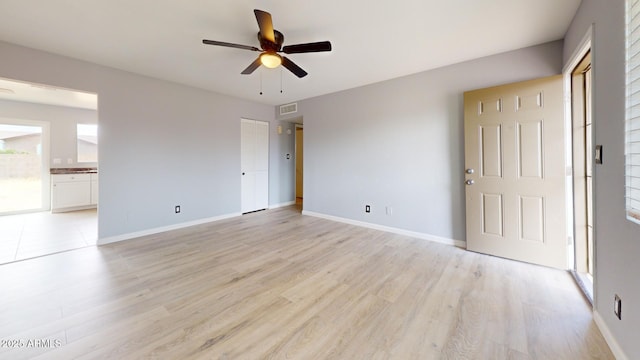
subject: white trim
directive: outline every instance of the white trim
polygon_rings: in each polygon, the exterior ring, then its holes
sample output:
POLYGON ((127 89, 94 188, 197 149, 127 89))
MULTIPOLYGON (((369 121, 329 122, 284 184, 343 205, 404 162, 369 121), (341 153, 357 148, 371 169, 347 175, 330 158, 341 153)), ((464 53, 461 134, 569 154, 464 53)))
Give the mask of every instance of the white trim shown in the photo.
POLYGON ((627 360, 629 359, 624 352, 609 329, 606 325, 606 323, 597 310, 593 310, 593 319, 599 329, 612 352, 614 356, 617 360, 627 360))
POLYGON ((268 209, 275 209, 288 206, 295 205, 295 200, 293 201, 285 202, 277 204, 271 205, 269 205, 268 209))
POLYGON ((222 215, 220 216, 202 219, 181 223, 155 228, 110 237, 98 239, 97 245, 103 245, 141 237, 170 231, 189 227, 209 223, 231 218, 241 216, 241 213, 232 213, 230 214, 222 215))
MULTIPOLYGON (((594 49, 595 29, 595 23, 592 23, 586 31, 578 45, 574 50, 563 68, 564 96, 565 112, 566 148, 566 162, 568 171, 566 184, 567 194, 566 201, 567 217, 572 221, 568 222, 567 235, 570 240, 570 248, 567 252, 567 258, 568 264, 571 270, 575 270, 576 266, 575 247, 574 195, 573 172, 573 138, 572 91, 571 84, 573 71, 577 67, 588 52, 591 52, 591 67, 592 71, 591 94, 591 98, 595 99, 595 64, 596 58, 594 49)), ((591 298, 593 305, 597 300, 597 295, 595 290, 597 269, 597 252, 594 252, 593 267, 593 276, 591 298)), ((592 143, 595 144, 596 122, 595 115, 592 115, 592 143)), ((592 188, 595 189, 597 179, 594 168, 592 176, 592 188)), ((596 200, 592 189, 592 210, 596 213, 596 200)), ((595 101, 591 101, 591 114, 595 114, 595 101)), ((595 248, 597 239, 595 236, 592 241, 595 248)), ((593 219, 595 228, 597 227, 596 218, 594 215, 593 219)))
MULTIPOLYGON (((592 39, 594 38, 594 34, 595 24, 592 23, 587 30, 578 45, 574 50, 569 59, 563 68, 563 74, 571 73, 580 62, 588 50, 592 49, 592 39)), ((592 52, 592 64, 593 62, 593 50, 592 52)))
POLYGON ((51 209, 51 213, 62 213, 76 211, 80 210, 97 209, 97 204, 94 204, 90 205, 78 206, 72 207, 68 207, 55 209, 51 209))
POLYGON ((329 220, 348 224, 363 227, 407 236, 431 241, 462 248, 466 248, 466 242, 464 241, 446 238, 424 233, 417 232, 371 223, 354 220, 310 211, 303 210, 302 215, 312 216, 329 220))

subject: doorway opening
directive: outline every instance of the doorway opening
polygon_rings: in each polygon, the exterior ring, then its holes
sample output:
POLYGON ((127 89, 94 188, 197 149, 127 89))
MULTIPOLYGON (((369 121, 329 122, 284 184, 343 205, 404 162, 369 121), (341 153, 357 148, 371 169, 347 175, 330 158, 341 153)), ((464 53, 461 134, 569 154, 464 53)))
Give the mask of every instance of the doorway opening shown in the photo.
POLYGON ((23 260, 84 247, 96 245, 98 236, 97 189, 97 136, 88 136, 80 131, 82 124, 98 125, 97 94, 11 79, 0 78, 0 264, 23 260), (66 197, 75 201, 66 202, 59 196, 53 197, 53 190, 61 176, 65 179, 66 197), (64 204, 68 206, 56 206, 55 211, 51 211, 54 204, 64 204), (92 158, 84 156, 85 152, 96 156, 92 158))
POLYGON ((6 215, 48 210, 49 204, 49 180, 48 151, 49 129, 47 123, 33 121, 0 119, 0 215, 6 215))
POLYGON ((303 151, 303 126, 297 123, 295 126, 295 192, 295 198, 296 206, 302 207, 303 197, 303 160, 304 156, 303 151))
POLYGON ((592 112, 592 80, 591 53, 588 49, 578 63, 571 71, 572 150, 573 176, 574 254, 574 265, 572 270, 577 281, 591 302, 593 300, 593 280, 595 263, 594 240, 593 191, 593 135, 592 112))

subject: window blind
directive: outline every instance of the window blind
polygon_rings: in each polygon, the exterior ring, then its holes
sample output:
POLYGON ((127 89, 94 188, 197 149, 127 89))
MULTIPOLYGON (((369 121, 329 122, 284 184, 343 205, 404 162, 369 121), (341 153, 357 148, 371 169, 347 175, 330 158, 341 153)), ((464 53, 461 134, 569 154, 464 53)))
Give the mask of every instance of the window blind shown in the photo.
POLYGON ((640 0, 627 0, 626 5, 626 108, 625 135, 625 189, 627 219, 640 224, 640 0))

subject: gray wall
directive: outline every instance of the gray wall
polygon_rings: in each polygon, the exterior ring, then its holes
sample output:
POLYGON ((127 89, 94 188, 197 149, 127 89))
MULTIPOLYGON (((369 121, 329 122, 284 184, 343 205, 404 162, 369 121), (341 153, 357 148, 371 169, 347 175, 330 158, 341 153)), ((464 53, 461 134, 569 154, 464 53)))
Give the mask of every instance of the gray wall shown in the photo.
POLYGON ((96 110, 77 109, 66 107, 46 105, 4 100, 0 100, 0 118, 5 118, 21 120, 34 120, 50 123, 50 166, 53 168, 80 167, 95 166, 98 164, 92 163, 84 163, 78 164, 76 156, 77 150, 76 127, 78 123, 85 124, 93 124, 97 123, 98 118, 96 110), (53 158, 61 159, 62 164, 53 164, 53 158), (67 164, 67 159, 73 159, 73 164, 67 164))
POLYGON ((105 238, 240 212, 240 117, 272 122, 270 178, 270 205, 294 200, 293 189, 284 192, 280 187, 281 178, 292 182, 293 172, 288 173, 287 162, 281 167, 279 153, 290 138, 273 135, 276 130, 273 107, 177 84, 146 77, 11 44, 0 42, 0 77, 27 81, 98 93, 100 177, 99 238, 105 238), (172 211, 176 204, 182 205, 182 213, 177 215, 172 211))
POLYGON ((591 24, 595 24, 595 37, 592 41, 594 88, 594 120, 595 143, 603 145, 604 163, 594 168, 595 206, 596 274, 595 281, 595 307, 627 356, 631 359, 640 358, 640 285, 637 276, 640 272, 640 226, 625 219, 624 184, 624 165, 625 69, 624 0, 583 0, 565 38, 564 59, 568 61, 591 24), (621 296, 623 303, 623 320, 618 320, 613 313, 613 300, 616 293, 621 296))
POLYGON ((304 210, 456 240, 465 240, 463 109, 463 91, 557 74, 562 70, 562 41, 550 43, 462 63, 354 89, 300 101, 297 114, 304 117, 305 138, 304 143, 304 210), (365 203, 373 206, 370 215, 364 212, 365 203), (385 214, 385 206, 392 206, 393 214, 389 216, 385 214))

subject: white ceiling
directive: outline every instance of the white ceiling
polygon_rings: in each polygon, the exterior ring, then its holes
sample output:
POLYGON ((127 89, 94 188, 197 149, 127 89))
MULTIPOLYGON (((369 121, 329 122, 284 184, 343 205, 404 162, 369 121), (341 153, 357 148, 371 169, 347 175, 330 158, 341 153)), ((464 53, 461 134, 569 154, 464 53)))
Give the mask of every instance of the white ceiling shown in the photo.
POLYGON ((60 0, 52 1, 30 0, 0 0, 0 40, 154 77, 185 84, 267 104, 276 105, 364 85, 489 55, 561 39, 564 35, 579 5, 581 0, 403 0, 374 2, 361 0, 290 1, 278 0, 197 0, 187 1, 165 0, 60 0), (251 75, 240 75, 259 53, 231 48, 203 45, 202 38, 258 46, 256 35, 258 31, 253 8, 271 12, 275 28, 285 35, 285 45, 330 40, 333 46, 333 52, 287 55, 310 74, 301 80, 286 70, 260 68, 251 75))
POLYGON ((35 103, 78 108, 96 110, 97 108, 97 95, 95 94, 65 89, 0 78, 0 99, 35 103))

